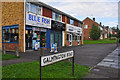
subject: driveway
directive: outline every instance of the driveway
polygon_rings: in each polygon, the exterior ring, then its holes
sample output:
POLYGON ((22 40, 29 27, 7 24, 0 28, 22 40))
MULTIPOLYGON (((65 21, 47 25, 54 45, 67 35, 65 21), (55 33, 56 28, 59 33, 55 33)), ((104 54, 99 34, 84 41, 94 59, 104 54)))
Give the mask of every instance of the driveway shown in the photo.
MULTIPOLYGON (((79 46, 66 47, 62 48, 58 48, 58 52, 63 52, 71 50, 74 50, 75 52, 75 63, 81 64, 82 65, 86 65, 90 67, 94 67, 96 65, 110 53, 116 48, 116 44, 91 44, 87 45, 79 46)), ((28 62, 32 61, 39 60, 39 58, 40 52, 38 51, 28 51, 25 53, 20 53, 20 56, 23 58, 11 60, 5 60, 1 63, 4 65, 7 65, 19 63, 28 62)), ((46 50, 48 51, 44 51, 45 55, 47 55, 52 54, 48 52, 51 50, 46 50)), ((7 54, 16 54, 13 52, 7 52, 7 54)))

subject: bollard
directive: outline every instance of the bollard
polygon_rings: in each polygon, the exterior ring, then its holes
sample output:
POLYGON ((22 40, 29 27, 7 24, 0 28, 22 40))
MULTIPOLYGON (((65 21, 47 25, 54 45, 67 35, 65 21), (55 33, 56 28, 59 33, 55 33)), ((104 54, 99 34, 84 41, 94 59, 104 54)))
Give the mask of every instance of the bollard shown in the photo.
POLYGON ((17 58, 19 56, 19 52, 18 47, 14 47, 16 48, 16 52, 15 50, 16 54, 17 58))
POLYGON ((40 54, 41 56, 45 53, 44 52, 43 48, 40 48, 40 54))
POLYGON ((3 53, 5 56, 6 52, 5 45, 3 45, 3 53))

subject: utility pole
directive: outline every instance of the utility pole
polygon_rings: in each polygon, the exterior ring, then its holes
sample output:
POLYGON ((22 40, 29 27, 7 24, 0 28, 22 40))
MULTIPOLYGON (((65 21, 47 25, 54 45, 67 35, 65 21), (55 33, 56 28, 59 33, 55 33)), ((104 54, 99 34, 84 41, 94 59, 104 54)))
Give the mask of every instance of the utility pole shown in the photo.
POLYGON ((119 44, 118 35, 119 31, 118 26, 117 24, 117 48, 119 44))

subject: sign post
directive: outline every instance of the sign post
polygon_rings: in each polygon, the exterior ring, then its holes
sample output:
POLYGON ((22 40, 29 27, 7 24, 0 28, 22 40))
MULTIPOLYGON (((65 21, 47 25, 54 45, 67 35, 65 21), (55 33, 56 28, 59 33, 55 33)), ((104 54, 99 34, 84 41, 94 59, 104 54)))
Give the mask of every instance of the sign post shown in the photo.
POLYGON ((72 63, 72 74, 74 77, 74 56, 73 54, 72 63))
POLYGON ((74 51, 72 51, 74 50, 62 53, 55 54, 47 56, 41 56, 40 54, 40 80, 41 80, 41 79, 42 75, 41 77, 42 71, 42 67, 48 65, 61 61, 67 59, 72 58, 72 74, 74 77, 74 51))
POLYGON ((41 64, 41 54, 40 57, 40 80, 41 80, 41 69, 42 71, 41 67, 42 69, 41 64))

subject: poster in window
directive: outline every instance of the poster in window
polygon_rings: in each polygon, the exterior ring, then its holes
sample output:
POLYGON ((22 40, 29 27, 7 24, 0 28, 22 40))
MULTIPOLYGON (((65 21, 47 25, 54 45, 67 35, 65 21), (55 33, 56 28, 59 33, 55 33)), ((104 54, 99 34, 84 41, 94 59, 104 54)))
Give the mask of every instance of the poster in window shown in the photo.
POLYGON ((20 30, 16 29, 16 33, 19 33, 19 31, 20 30))
POLYGON ((15 33, 15 29, 12 29, 12 33, 15 33))

